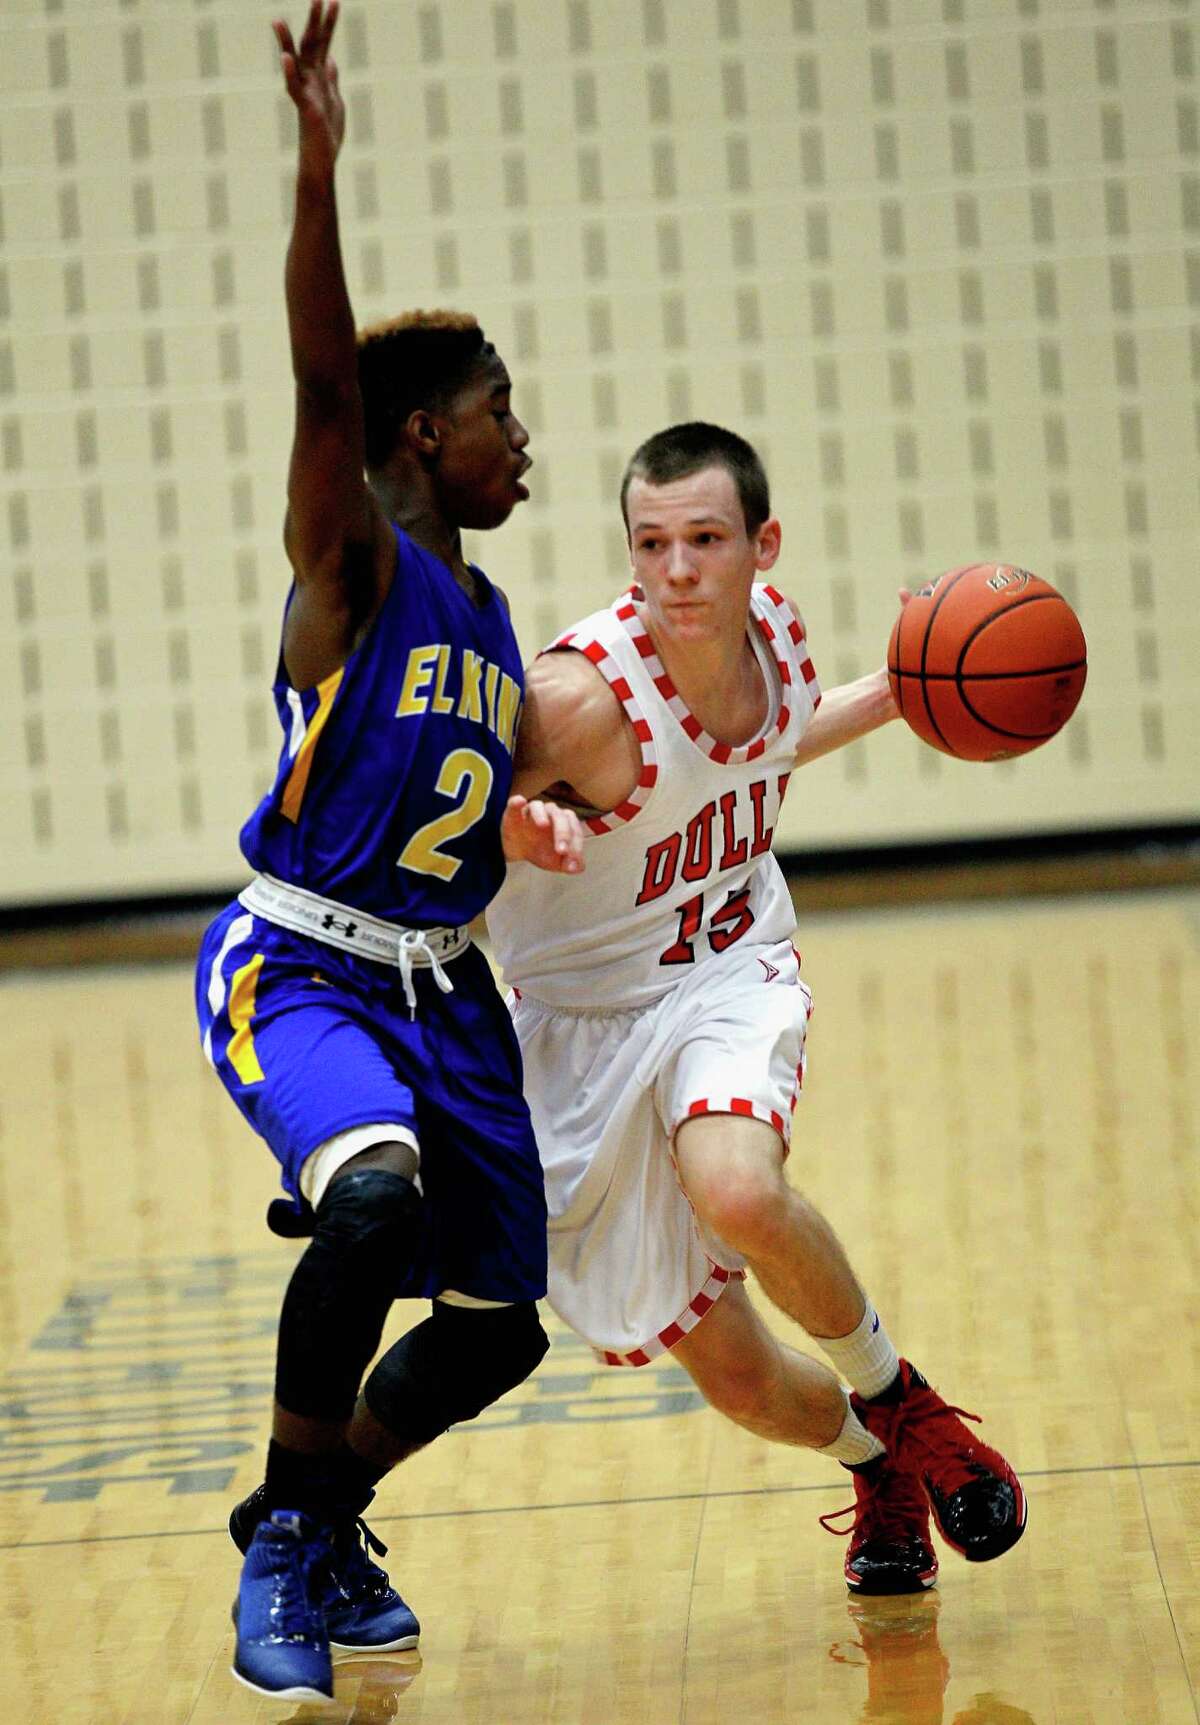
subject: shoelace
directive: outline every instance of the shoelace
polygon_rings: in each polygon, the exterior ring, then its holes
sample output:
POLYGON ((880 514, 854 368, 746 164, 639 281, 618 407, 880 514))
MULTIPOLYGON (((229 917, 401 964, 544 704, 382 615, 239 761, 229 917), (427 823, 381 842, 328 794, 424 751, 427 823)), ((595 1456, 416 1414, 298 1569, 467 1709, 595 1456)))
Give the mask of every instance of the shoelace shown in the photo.
POLYGON ((818 1516, 819 1524, 829 1533, 837 1537, 847 1538, 851 1536, 854 1531, 854 1524, 853 1519, 849 1526, 839 1527, 833 1525, 839 1518, 847 1516, 854 1517, 858 1507, 857 1503, 851 1503, 836 1511, 818 1516))
POLYGON ((818 1517, 819 1524, 834 1537, 848 1538, 859 1531, 863 1542, 880 1537, 918 1537, 905 1518, 914 1513, 924 1520, 928 1512, 924 1495, 919 1486, 908 1481, 903 1474, 885 1464, 886 1472, 874 1481, 875 1488, 863 1499, 818 1517), (848 1526, 842 1527, 832 1525, 847 1516, 852 1518, 848 1526))
POLYGON ((388 1548, 373 1532, 362 1518, 358 1518, 342 1541, 334 1542, 335 1557, 341 1560, 337 1567, 343 1576, 349 1571, 358 1571, 378 1588, 382 1585, 390 1585, 385 1572, 372 1562, 369 1553, 379 1557, 386 1556, 388 1548))
POLYGON ((280 1639, 310 1643, 314 1638, 314 1620, 320 1614, 313 1604, 314 1578, 323 1585, 329 1577, 332 1553, 327 1544, 301 1541, 297 1525, 295 1546, 288 1555, 294 1560, 280 1565, 274 1572, 275 1591, 270 1614, 280 1639))
POLYGON ((399 935, 397 958, 403 988, 411 1019, 415 1020, 417 1003, 416 994, 412 979, 414 963, 421 957, 428 962, 439 990, 443 993, 453 992, 453 986, 423 930, 408 928, 399 935))
POLYGON ((975 1423, 982 1423, 981 1417, 960 1407, 942 1402, 931 1389, 912 1391, 891 1410, 876 1433, 890 1454, 898 1453, 903 1435, 919 1446, 928 1454, 950 1464, 938 1481, 939 1490, 950 1495, 977 1477, 979 1464, 974 1466, 963 1457, 956 1440, 939 1441, 935 1433, 927 1434, 919 1428, 949 1417, 960 1417, 975 1423))

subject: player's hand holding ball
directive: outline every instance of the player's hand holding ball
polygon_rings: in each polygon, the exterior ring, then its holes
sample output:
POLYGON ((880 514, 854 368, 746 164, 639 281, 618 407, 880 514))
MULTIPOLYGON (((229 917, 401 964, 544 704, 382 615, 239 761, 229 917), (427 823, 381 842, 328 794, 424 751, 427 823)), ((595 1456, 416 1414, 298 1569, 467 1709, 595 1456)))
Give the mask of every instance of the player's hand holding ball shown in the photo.
POLYGON ((948 571, 903 600, 888 646, 887 667, 891 692, 902 717, 919 737, 939 750, 964 760, 991 761, 1026 753, 1055 736, 1076 709, 1086 681, 1086 642, 1074 610, 1055 588, 1029 571, 1002 564, 976 564, 948 571))

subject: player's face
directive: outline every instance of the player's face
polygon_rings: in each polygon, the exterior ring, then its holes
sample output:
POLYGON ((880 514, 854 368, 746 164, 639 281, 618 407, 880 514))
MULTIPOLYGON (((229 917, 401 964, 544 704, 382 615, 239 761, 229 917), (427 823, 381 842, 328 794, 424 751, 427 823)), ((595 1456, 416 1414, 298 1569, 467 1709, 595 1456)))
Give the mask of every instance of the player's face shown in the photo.
POLYGON ((458 392, 446 413, 437 417, 441 443, 436 480, 447 519, 464 528, 487 529, 502 525, 518 502, 529 497, 521 478, 532 464, 526 452, 529 433, 511 409, 511 380, 499 357, 490 358, 458 392))
POLYGON ((753 534, 748 533, 735 479, 725 467, 715 466, 659 486, 636 477, 630 484, 626 500, 632 568, 643 593, 650 626, 680 640, 707 640, 743 631, 755 575, 771 567, 779 552, 779 523, 772 518, 753 534))

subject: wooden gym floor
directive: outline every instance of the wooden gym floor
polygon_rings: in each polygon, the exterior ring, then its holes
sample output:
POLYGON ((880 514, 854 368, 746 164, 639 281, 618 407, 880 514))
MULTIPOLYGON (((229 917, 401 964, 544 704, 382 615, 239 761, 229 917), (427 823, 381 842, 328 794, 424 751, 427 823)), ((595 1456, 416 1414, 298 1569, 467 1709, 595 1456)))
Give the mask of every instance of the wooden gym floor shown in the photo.
POLYGON ((972 1567, 945 1553, 939 1590, 921 1601, 851 1601, 840 1578, 843 1548, 816 1519, 850 1500, 845 1476, 820 1458, 755 1441, 703 1407, 670 1361, 640 1371, 606 1372, 560 1327, 536 1377, 472 1426, 448 1434, 384 1485, 371 1522, 391 1547, 388 1568, 424 1619, 423 1660, 339 1665, 337 1701, 323 1710, 260 1701, 229 1678, 236 1557, 223 1526, 229 1503, 260 1478, 278 1299, 295 1252, 262 1227, 274 1169, 203 1065, 193 1031, 187 966, 8 971, 0 984, 0 1320, 6 1382, 0 1421, 0 1572, 4 1610, 0 1720, 172 1725, 312 1719, 514 1725, 798 1725, 1183 1725, 1200 1717, 1200 1367, 1196 1307, 1200 1198, 1196 1146, 1200 1029, 1200 892, 1179 889, 1055 900, 828 913, 803 919, 799 940, 818 1005, 791 1171, 833 1218, 896 1339, 948 1397, 973 1410, 1023 1473, 1032 1506, 1026 1539, 995 1565, 972 1567))

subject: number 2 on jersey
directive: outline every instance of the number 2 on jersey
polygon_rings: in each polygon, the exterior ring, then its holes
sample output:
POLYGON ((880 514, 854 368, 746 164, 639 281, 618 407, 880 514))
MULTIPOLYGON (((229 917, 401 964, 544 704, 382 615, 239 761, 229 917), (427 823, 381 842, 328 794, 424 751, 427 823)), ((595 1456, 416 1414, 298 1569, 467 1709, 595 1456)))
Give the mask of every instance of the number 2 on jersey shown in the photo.
POLYGON ((419 828, 408 840, 397 862, 397 866, 449 882, 460 868, 462 859, 446 854, 440 846, 462 835, 481 819, 486 809, 494 777, 493 768, 487 759, 474 750, 463 748, 451 751, 444 760, 434 787, 439 795, 458 800, 455 807, 419 828))

